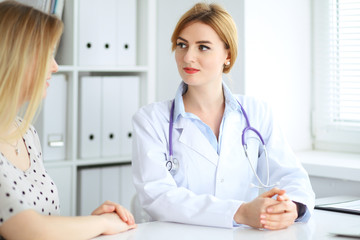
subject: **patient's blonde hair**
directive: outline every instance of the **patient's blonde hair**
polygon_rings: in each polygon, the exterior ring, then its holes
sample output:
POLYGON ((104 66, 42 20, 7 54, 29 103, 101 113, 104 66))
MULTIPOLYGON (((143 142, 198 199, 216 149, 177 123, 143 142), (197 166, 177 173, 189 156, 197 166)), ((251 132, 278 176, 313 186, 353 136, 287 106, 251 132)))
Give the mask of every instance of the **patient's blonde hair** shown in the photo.
POLYGON ((23 135, 32 121, 41 102, 45 85, 47 71, 50 58, 55 46, 59 40, 63 30, 63 23, 57 18, 25 5, 12 1, 5 1, 0 3, 0 139, 13 140, 23 135), (10 134, 6 131, 14 124, 14 119, 20 114, 24 120, 20 127, 18 132, 10 134), (27 101, 27 106, 23 112, 19 113, 19 108, 27 101))

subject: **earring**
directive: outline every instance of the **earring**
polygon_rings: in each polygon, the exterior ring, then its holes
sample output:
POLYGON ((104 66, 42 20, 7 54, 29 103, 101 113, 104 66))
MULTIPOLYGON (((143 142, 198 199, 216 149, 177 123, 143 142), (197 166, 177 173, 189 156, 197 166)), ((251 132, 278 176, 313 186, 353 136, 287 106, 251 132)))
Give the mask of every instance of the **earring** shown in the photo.
POLYGON ((229 60, 226 64, 226 66, 230 65, 230 61, 229 60))

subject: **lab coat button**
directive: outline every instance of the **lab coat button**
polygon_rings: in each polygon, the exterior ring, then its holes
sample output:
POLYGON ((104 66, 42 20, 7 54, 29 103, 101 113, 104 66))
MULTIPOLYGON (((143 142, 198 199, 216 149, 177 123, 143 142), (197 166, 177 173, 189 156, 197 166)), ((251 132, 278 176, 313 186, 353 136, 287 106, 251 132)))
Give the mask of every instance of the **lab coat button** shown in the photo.
POLYGON ((222 184, 224 182, 224 178, 221 178, 220 181, 222 184))

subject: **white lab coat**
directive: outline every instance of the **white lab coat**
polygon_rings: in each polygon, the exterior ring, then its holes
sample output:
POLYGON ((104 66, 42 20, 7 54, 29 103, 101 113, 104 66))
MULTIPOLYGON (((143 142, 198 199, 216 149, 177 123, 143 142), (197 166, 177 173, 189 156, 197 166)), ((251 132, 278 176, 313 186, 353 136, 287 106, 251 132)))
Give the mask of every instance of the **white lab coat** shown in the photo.
MULTIPOLYGON (((134 182, 140 202, 145 211, 155 220, 176 222, 219 227, 233 227, 233 217, 241 204, 252 200, 258 196, 258 188, 249 187, 251 183, 258 185, 244 152, 241 142, 241 136, 246 123, 244 117, 240 111, 233 111, 226 119, 222 135, 221 151, 219 156, 206 138, 191 120, 181 117, 174 123, 173 134, 173 146, 174 156, 179 162, 179 171, 173 176, 169 173, 165 165, 169 149, 169 115, 172 100, 148 105, 140 109, 133 117, 134 136, 133 149, 133 172, 134 182)), ((261 133, 266 143, 269 156, 270 174, 270 185, 279 182, 278 188, 285 189, 291 200, 305 204, 308 210, 302 220, 306 221, 310 216, 314 205, 314 194, 307 174, 297 159, 282 135, 279 129, 273 122, 272 113, 267 105, 252 98, 241 96, 236 96, 246 111, 251 125, 261 133)), ((266 182, 266 165, 263 155, 258 159, 257 142, 248 137, 248 146, 253 164, 263 182, 266 182)))

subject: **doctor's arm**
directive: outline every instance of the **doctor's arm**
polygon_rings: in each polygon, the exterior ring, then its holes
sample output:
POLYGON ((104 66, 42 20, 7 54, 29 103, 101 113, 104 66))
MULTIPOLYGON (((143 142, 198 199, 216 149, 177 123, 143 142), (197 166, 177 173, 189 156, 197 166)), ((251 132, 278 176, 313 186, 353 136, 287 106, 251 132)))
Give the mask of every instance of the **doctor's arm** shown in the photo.
MULTIPOLYGON (((263 134, 264 139, 266 143, 269 161, 270 181, 273 183, 278 182, 277 188, 284 189, 286 192, 279 204, 273 211, 278 210, 281 212, 282 208, 287 208, 289 207, 284 205, 295 205, 297 214, 296 221, 303 222, 308 221, 313 211, 315 199, 315 195, 312 188, 308 174, 296 157, 293 151, 284 136, 279 126, 273 118, 271 110, 267 107, 266 115, 262 119, 269 124, 263 124, 261 131, 263 134)), ((258 168, 259 175, 264 179, 267 175, 266 168, 258 168)), ((258 161, 261 163, 265 163, 266 159, 263 153, 258 161)))

